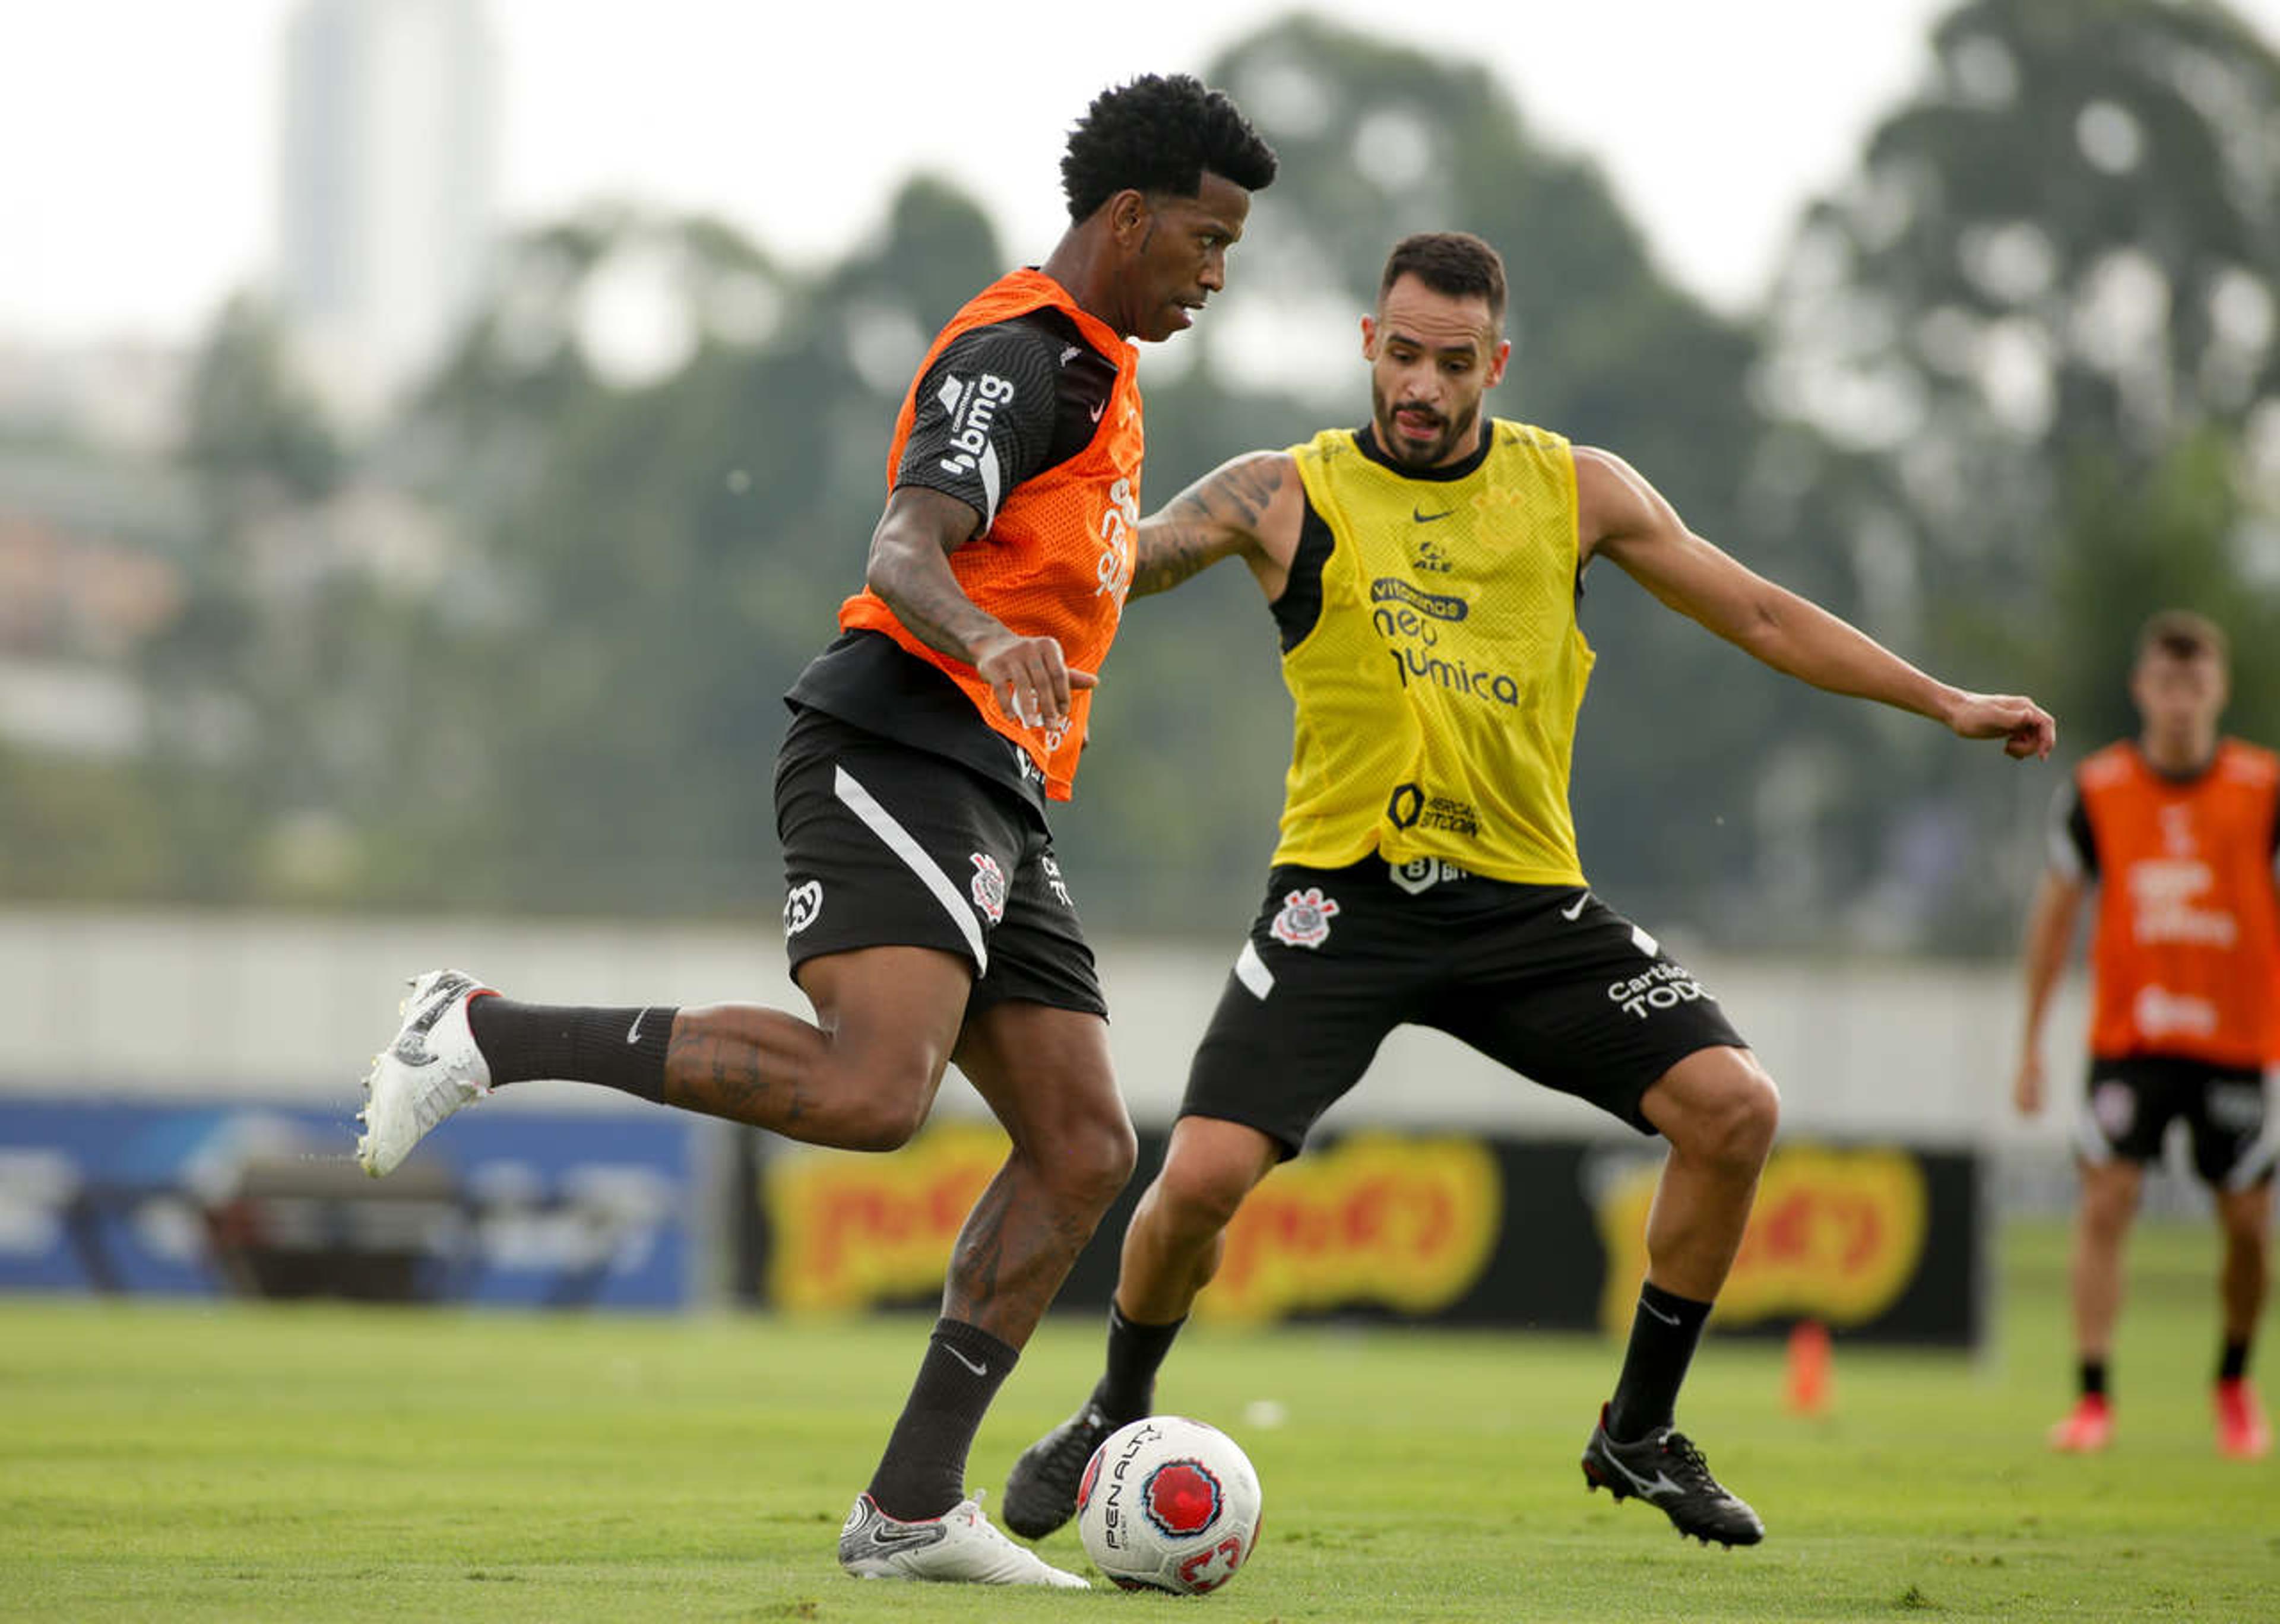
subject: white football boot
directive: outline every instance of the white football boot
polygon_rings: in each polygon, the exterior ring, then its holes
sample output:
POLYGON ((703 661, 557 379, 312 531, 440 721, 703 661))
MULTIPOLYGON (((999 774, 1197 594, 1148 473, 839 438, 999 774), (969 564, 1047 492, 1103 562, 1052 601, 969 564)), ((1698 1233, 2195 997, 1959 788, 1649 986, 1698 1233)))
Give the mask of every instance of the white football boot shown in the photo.
POLYGON ((886 1516, 867 1492, 859 1497, 843 1528, 838 1548, 840 1565, 854 1577, 1091 1589, 1085 1578, 1047 1565, 1032 1551, 1008 1540, 982 1513, 977 1498, 965 1499, 938 1518, 905 1522, 886 1516))
POLYGON ((382 1177, 398 1166, 424 1136, 444 1120, 492 1091, 489 1067, 474 1039, 466 1015, 473 996, 491 990, 463 972, 435 970, 415 978, 401 1007, 404 1020, 388 1048, 376 1057, 365 1081, 366 1104, 358 1115, 366 1130, 356 1143, 356 1158, 369 1176, 382 1177))

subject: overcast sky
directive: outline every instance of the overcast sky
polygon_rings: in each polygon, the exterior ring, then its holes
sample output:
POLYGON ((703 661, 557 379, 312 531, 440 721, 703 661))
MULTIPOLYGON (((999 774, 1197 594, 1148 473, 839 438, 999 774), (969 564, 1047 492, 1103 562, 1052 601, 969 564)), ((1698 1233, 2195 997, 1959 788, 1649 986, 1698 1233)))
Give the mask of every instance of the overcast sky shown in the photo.
MULTIPOLYGON (((874 225, 898 178, 921 165, 946 173, 990 207, 1013 256, 1036 259, 1061 227, 1056 165, 1065 131, 1098 88, 1144 71, 1198 70, 1219 48, 1295 8, 1336 16, 1391 41, 1452 57, 1479 53, 1540 135, 1598 159, 1677 280, 1729 309, 1760 292, 1799 204, 1845 173, 1866 128, 1923 75, 1926 35, 1947 0, 1529 0, 1433 8, 1329 0, 1301 8, 1267 0, 1160 7, 1054 3, 782 4, 779 0, 484 0, 502 58, 501 204, 508 223, 545 218, 605 194, 718 212, 792 259, 825 259, 874 225)), ((177 341, 196 332, 228 290, 265 278, 273 252, 281 28, 299 0, 0 0, 0 337, 53 343, 128 335, 177 341)), ((2235 0, 2270 38, 2280 38, 2280 0, 2235 0)))

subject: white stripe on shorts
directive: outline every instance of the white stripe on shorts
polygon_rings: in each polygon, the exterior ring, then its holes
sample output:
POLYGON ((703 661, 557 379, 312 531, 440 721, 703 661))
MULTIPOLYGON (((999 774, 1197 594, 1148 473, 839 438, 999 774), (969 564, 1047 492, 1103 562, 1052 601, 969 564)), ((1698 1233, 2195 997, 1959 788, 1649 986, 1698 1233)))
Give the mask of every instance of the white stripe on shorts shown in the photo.
POLYGON ((988 971, 987 950, 979 925, 955 885, 908 832, 843 766, 835 765, 834 792, 917 877, 944 906, 966 940, 974 958, 977 978, 988 971))
POLYGON ((2264 1096, 2264 1118, 2262 1130, 2237 1162, 2224 1183, 2229 1189, 2249 1190, 2280 1166, 2280 1063, 2268 1068, 2261 1080, 2264 1096))
POLYGON ((2104 1166, 2114 1160, 2116 1152, 2096 1117, 2092 1102, 2098 1083, 2093 1077, 2074 1115, 2071 1135, 2076 1152, 2084 1162, 2092 1166, 2104 1166))
POLYGON ((1234 966, 1234 974, 1253 996, 1262 1001, 1267 998, 1275 984, 1275 978, 1251 941, 1246 938, 1234 966))

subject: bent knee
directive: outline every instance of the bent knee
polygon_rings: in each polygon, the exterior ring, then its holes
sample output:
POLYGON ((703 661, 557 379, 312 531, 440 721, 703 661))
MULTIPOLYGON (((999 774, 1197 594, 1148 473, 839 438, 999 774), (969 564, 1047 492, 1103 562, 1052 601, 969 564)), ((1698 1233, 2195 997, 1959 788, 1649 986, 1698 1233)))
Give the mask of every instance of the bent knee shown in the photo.
POLYGON ((928 1100, 896 1097, 874 1100, 849 1112, 843 1135, 836 1141, 842 1148, 867 1152, 892 1151, 905 1147, 916 1135, 927 1119, 928 1100))
POLYGON ((843 1148, 872 1152, 897 1151, 909 1143, 924 1125, 931 1110, 940 1075, 920 1065, 843 1079, 828 1086, 841 1127, 832 1142, 843 1148))
POLYGON ((1040 1097, 1026 1100, 1021 1112, 1000 1118, 1014 1144, 1013 1155, 1057 1205, 1098 1217, 1128 1183, 1137 1159, 1137 1139, 1121 1097, 1105 1079, 1099 1086, 1040 1090, 1040 1097))
POLYGON ((1771 1151, 1780 1123, 1780 1098, 1777 1085, 1761 1066, 1752 1061, 1729 1097, 1722 1124, 1723 1142, 1730 1156, 1756 1165, 1762 1164, 1771 1151))
POLYGON ((1040 1158, 1052 1185, 1073 1205, 1103 1211, 1120 1195, 1130 1179, 1137 1160, 1137 1139, 1128 1118, 1121 1109, 1112 1116, 1103 1116, 1068 1130, 1040 1158))
POLYGON ((1713 1073, 1690 1088, 1683 1120, 1671 1137, 1684 1151, 1728 1166, 1755 1170, 1768 1158, 1780 1124, 1780 1092, 1773 1079, 1754 1057, 1744 1051, 1724 1051, 1713 1073))
POLYGON ((1230 1222, 1256 1181, 1249 1170, 1229 1162, 1197 1157, 1184 1158, 1175 1156, 1167 1160, 1155 1184, 1155 1199, 1184 1228, 1220 1229, 1230 1222))

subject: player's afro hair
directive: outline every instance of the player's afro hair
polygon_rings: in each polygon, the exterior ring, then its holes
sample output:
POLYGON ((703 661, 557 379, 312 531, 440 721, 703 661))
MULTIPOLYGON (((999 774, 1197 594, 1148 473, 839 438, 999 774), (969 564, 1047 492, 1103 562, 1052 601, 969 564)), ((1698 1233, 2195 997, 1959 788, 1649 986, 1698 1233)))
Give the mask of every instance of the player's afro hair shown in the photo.
POLYGON ((1072 131, 1060 166, 1071 220, 1082 222, 1114 193, 1128 189, 1195 197, 1207 170, 1253 192, 1270 185, 1278 167, 1275 155, 1228 96, 1187 74, 1149 74, 1100 93, 1072 131))

